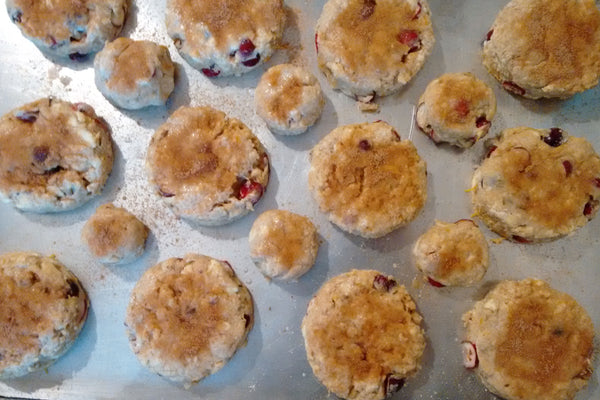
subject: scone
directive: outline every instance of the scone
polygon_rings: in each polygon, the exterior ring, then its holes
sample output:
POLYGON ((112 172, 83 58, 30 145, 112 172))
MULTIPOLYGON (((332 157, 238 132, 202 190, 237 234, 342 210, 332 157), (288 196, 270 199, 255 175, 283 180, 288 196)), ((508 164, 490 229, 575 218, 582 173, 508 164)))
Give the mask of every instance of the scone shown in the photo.
POLYGON ((123 208, 115 207, 112 203, 99 206, 83 227, 81 236, 83 242, 94 257, 103 263, 112 264, 124 264, 132 262, 144 252, 145 243, 149 233, 148 227, 135 216, 123 208))
POLYGON ((125 22, 128 4, 128 0, 80 0, 76 1, 60 0, 46 0, 42 1, 22 0, 7 0, 6 5, 10 18, 20 29, 23 35, 34 43, 42 52, 63 58, 69 57, 75 60, 102 49, 106 42, 111 40, 119 34, 125 22))
POLYGON ((418 238, 413 248, 413 254, 417 267, 426 277, 433 286, 470 286, 480 281, 486 273, 489 262, 488 246, 485 237, 479 229, 476 223, 467 219, 462 219, 452 223, 436 221, 434 226, 418 238))
POLYGON ((255 221, 249 233, 249 244, 251 257, 259 269, 266 277, 283 280, 297 279, 308 271, 314 264, 317 254, 319 245, 317 231, 313 223, 306 217, 284 210, 270 210, 261 214, 255 221))
POLYGON ((168 379, 188 386, 221 369, 240 347, 245 345, 247 336, 253 325, 253 305, 250 292, 237 278, 229 263, 201 255, 189 254, 182 258, 171 258, 152 267, 145 272, 135 286, 127 309, 126 324, 131 348, 141 363, 150 370, 168 379))
POLYGON ((426 0, 330 0, 325 3, 322 13, 317 22, 315 41, 319 66, 333 88, 360 100, 369 100, 376 96, 385 96, 400 90, 422 67, 433 47, 435 40, 431 22, 430 10, 426 0))
POLYGON ((487 156, 473 174, 471 194, 475 214, 485 222, 491 230, 508 239, 519 242, 535 242, 552 240, 569 234, 585 224, 595 216, 598 209, 600 194, 600 158, 586 139, 572 136, 557 128, 542 130, 525 127, 518 127, 505 130, 491 142, 487 156))
POLYGON ((283 34, 285 19, 285 13, 282 0, 223 0, 216 2, 212 0, 200 0, 192 2, 188 0, 167 0, 166 13, 166 21, 167 31, 181 55, 190 65, 209 77, 237 75, 250 71, 268 60, 277 48, 283 34))
POLYGON ((382 121, 377 122, 340 126, 323 138, 312 150, 310 154, 309 187, 322 212, 326 213, 331 221, 345 231, 367 238, 381 237, 413 220, 424 206, 427 194, 426 164, 419 156, 415 147, 409 140, 402 140, 393 127, 382 121))
POLYGON ((268 182, 269 174, 269 163, 267 155, 258 138, 239 120, 227 117, 224 113, 209 107, 181 107, 173 113, 165 123, 158 128, 152 138, 147 152, 146 163, 151 183, 161 197, 176 215, 204 225, 222 225, 246 215, 261 198, 268 182))
POLYGON ((458 147, 466 148, 470 147, 487 134, 496 111, 496 100, 493 90, 486 84, 469 73, 447 73, 430 82, 419 100, 416 115, 416 125, 436 143, 445 142, 458 147))
POLYGON ((89 300, 84 289, 75 275, 53 257, 46 257, 30 252, 0 254, 0 324, 1 328, 0 343, 0 380, 23 376, 31 372, 46 368, 53 363, 66 352, 77 338, 86 320, 89 307, 89 300))
POLYGON ((463 345, 465 366, 474 370, 484 384, 490 391, 507 400, 561 400, 574 399, 576 392, 585 387, 592 374, 592 363, 594 328, 586 311, 571 296, 553 289, 544 281, 533 279, 519 281, 502 281, 469 311, 463 315, 465 334, 463 345))
POLYGON ((512 0, 500 11, 486 37, 483 46, 483 63, 491 75, 495 77, 507 91, 529 98, 566 98, 597 85, 600 75, 600 12, 595 0, 512 0))
POLYGON ((307 311, 302 323, 302 329, 308 361, 317 379, 326 386, 329 391, 344 399, 379 400, 391 395, 402 388, 406 379, 412 376, 420 369, 421 359, 425 346, 424 332, 421 326, 422 318, 416 310, 416 306, 404 286, 398 284, 392 277, 388 277, 374 270, 353 270, 331 279, 323 285, 309 303, 307 311))
POLYGON ((96 55, 94 60, 95 82, 98 89, 105 97, 119 107, 127 109, 138 109, 150 106, 164 105, 174 89, 174 78, 175 68, 168 51, 166 47, 150 41, 141 40, 137 41, 122 37, 109 43, 96 55))
POLYGON ((13 204, 16 208, 26 211, 42 213, 69 210, 76 208, 100 193, 112 169, 113 161, 113 150, 110 129, 104 120, 97 116, 92 107, 83 103, 71 104, 54 98, 44 98, 18 108, 4 115, 0 120, 0 200, 13 204))
POLYGON ((324 104, 324 100, 320 85, 314 75, 304 68, 290 64, 279 64, 267 70, 260 79, 255 91, 255 105, 257 114, 266 122, 270 130, 276 133, 284 135, 296 135, 304 132, 317 121, 321 114, 324 104))

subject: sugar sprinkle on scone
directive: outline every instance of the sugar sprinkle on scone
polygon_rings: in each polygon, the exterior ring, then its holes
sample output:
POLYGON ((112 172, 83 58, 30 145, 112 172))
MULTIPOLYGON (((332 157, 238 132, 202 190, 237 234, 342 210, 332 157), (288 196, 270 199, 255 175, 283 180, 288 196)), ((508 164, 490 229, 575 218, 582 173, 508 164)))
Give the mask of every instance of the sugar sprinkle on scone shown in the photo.
POLYGON ((222 225, 246 215, 261 198, 269 180, 269 160, 264 148, 256 136, 240 121, 210 107, 181 107, 173 113, 165 123, 158 128, 152 138, 147 152, 146 163, 151 182, 157 192, 176 215, 192 220, 204 225, 222 225))
POLYGON ((391 395, 402 388, 406 379, 413 376, 420 369, 421 359, 425 346, 425 337, 421 326, 422 318, 416 310, 415 304, 403 285, 399 285, 393 278, 374 270, 353 270, 330 279, 325 283, 311 300, 302 323, 302 329, 308 361, 317 379, 326 386, 328 390, 345 399, 379 400, 391 395))
POLYGON ((486 84, 469 73, 447 73, 430 82, 419 100, 416 115, 416 125, 436 143, 446 142, 455 146, 465 148, 470 147, 487 134, 496 111, 496 100, 493 90, 486 84))
POLYGON ((545 98, 566 98, 597 85, 600 75, 600 11, 594 0, 512 0, 501 10, 486 36, 483 46, 483 63, 491 75, 495 77, 507 91, 532 99, 545 98))
POLYGON ((113 163, 113 151, 110 130, 105 121, 96 115, 92 107, 84 103, 73 104, 53 98, 44 98, 18 108, 4 115, 0 120, 0 199, 5 202, 11 202, 16 208, 26 211, 42 213, 69 210, 76 208, 100 193, 112 169, 113 163))
POLYGON ((166 8, 166 23, 168 32, 180 54, 190 65, 209 77, 240 75, 253 69, 267 61, 278 47, 283 33, 285 18, 285 13, 282 0, 221 0, 217 2, 210 0, 168 0, 166 8))
POLYGON ((52 257, 46 257, 30 252, 15 252, 0 255, 0 357, 0 380, 23 376, 31 372, 46 368, 53 363, 69 349, 78 336, 87 318, 89 306, 89 299, 77 277, 58 261, 52 257))
POLYGON ((427 194, 426 164, 419 156, 415 147, 410 140, 402 140, 393 127, 382 121, 377 122, 340 126, 323 138, 312 150, 310 154, 309 187, 322 212, 326 213, 331 221, 345 231, 368 238, 377 238, 411 222, 424 206, 427 194))
POLYGON ((526 279, 521 281, 502 281, 462 317, 466 333, 462 342, 465 366, 474 370, 484 384, 490 391, 507 400, 539 399, 556 400, 573 399, 578 391, 586 386, 592 374, 592 364, 594 329, 592 322, 585 309, 570 296, 551 288, 544 280, 526 279))
POLYGON ((486 158, 473 174, 471 195, 475 214, 485 222, 491 230, 508 239, 519 242, 535 242, 553 240, 569 234, 584 225, 596 215, 600 198, 600 158, 586 139, 572 136, 558 128, 541 130, 525 127, 519 127, 505 130, 491 142, 486 158))
POLYGON ((188 254, 182 258, 173 258, 163 261, 147 270, 134 287, 127 310, 126 323, 131 348, 141 363, 150 370, 168 379, 188 386, 221 369, 240 347, 245 345, 247 336, 253 325, 254 318, 252 298, 247 288, 239 281, 229 263, 198 254, 188 254))

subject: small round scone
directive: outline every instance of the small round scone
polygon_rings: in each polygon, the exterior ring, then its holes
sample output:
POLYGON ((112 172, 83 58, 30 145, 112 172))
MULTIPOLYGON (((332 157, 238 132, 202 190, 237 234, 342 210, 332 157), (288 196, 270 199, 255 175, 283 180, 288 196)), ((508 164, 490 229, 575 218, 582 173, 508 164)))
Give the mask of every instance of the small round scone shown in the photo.
POLYGON ((564 400, 573 399, 577 391, 585 387, 592 373, 592 363, 594 328, 586 310, 569 295, 553 289, 544 280, 526 279, 521 281, 502 281, 462 317, 465 328, 465 339, 462 344, 465 357, 465 366, 474 370, 484 384, 490 391, 506 400, 564 400))
POLYGON ((511 0, 500 12, 486 36, 483 46, 483 64, 491 75, 495 77, 507 91, 528 98, 566 98, 597 85, 600 75, 600 12, 594 0, 511 0))
POLYGON ((247 336, 253 325, 254 314, 251 294, 243 283, 239 281, 229 263, 201 255, 188 254, 183 258, 170 258, 148 269, 142 276, 133 289, 127 311, 125 324, 127 328, 131 348, 141 363, 150 370, 170 380, 183 383, 188 386, 221 369, 240 347, 245 345, 247 336))
POLYGON ((317 22, 315 41, 319 66, 332 86, 349 96, 359 98, 370 96, 385 96, 400 90, 422 67, 433 47, 435 40, 431 22, 430 10, 426 0, 329 0, 325 4, 321 15, 317 22))
POLYGON ((471 194, 475 214, 486 223, 491 230, 508 239, 519 242, 536 242, 552 240, 562 237, 583 226, 597 214, 600 196, 600 158, 586 139, 572 136, 558 128, 541 130, 525 127, 506 129, 492 141, 486 157, 473 174, 471 194))
POLYGON ((75 60, 102 49, 106 42, 111 40, 119 34, 125 22, 128 4, 127 0, 46 0, 42 1, 20 0, 7 0, 6 5, 10 18, 20 29, 23 35, 30 40, 44 53, 63 58, 69 57, 75 60))
POLYGON ((377 122, 340 126, 323 138, 312 150, 310 154, 311 165, 308 177, 309 187, 322 212, 326 213, 331 221, 345 231, 367 238, 377 238, 407 224, 415 218, 423 207, 427 196, 426 164, 419 156, 412 142, 408 140, 402 140, 393 127, 382 121, 377 122))
POLYGON ((164 105, 174 89, 174 76, 175 68, 168 51, 166 47, 150 41, 141 40, 137 41, 122 37, 109 43, 96 55, 94 60, 95 82, 98 89, 105 97, 119 107, 127 109, 138 109, 150 106, 164 105))
POLYGON ((283 0, 221 0, 217 2, 210 0, 168 0, 166 8, 166 24, 168 33, 181 55, 189 64, 209 77, 237 75, 250 71, 268 60, 277 48, 283 34, 285 15, 283 0))
POLYGON ((470 73, 447 73, 430 82, 419 100, 416 115, 416 125, 436 143, 445 142, 458 147, 466 148, 470 147, 487 134, 496 111, 496 100, 493 90, 486 84, 470 73))
POLYGON ((324 101, 320 85, 314 75, 304 68, 290 64, 280 64, 268 69, 261 78, 256 88, 255 95, 255 105, 257 113, 267 124, 273 132, 284 135, 296 135, 304 132, 317 121, 322 112, 324 101))
POLYGON ((239 120, 227 117, 224 113, 209 107, 181 107, 173 113, 165 123, 159 127, 152 138, 147 152, 146 163, 151 182, 158 193, 175 214, 204 225, 222 225, 246 215, 261 198, 269 180, 269 163, 267 154, 257 137, 239 120))
POLYGON ((402 388, 406 379, 414 375, 420 368, 421 359, 425 346, 425 338, 421 324, 422 318, 416 310, 415 304, 403 285, 398 285, 395 280, 374 270, 353 270, 330 279, 325 283, 311 300, 301 326, 308 360, 315 376, 328 390, 345 399, 368 400, 379 400, 391 395, 402 388))
POLYGON ((42 213, 64 211, 76 208, 100 193, 112 169, 113 163, 113 150, 110 129, 104 120, 97 116, 91 106, 83 103, 73 104, 53 98, 44 98, 15 109, 0 118, 0 200, 12 203, 16 208, 26 211, 42 213))
POLYGON ((30 251, 0 254, 0 379, 15 378, 48 367, 66 352, 77 338, 87 318, 89 306, 89 299, 84 289, 75 275, 53 257, 45 257, 30 251))
POLYGON ((430 283, 435 286, 470 286, 481 280, 487 271, 489 260, 487 241, 475 222, 467 219, 462 219, 452 223, 436 221, 435 225, 418 238, 413 248, 413 252, 417 268, 424 273, 430 283))
POLYGON ((250 255, 257 266, 266 277, 284 280, 297 279, 308 271, 314 264, 317 255, 319 244, 317 231, 313 223, 306 217, 284 210, 270 210, 261 214, 255 221, 250 231, 249 236, 250 255))
POLYGON ((83 227, 81 237, 83 242, 87 247, 92 255, 100 261, 109 264, 124 264, 132 262, 144 252, 145 243, 149 233, 148 227, 135 216, 123 208, 115 207, 112 203, 100 205, 83 227))

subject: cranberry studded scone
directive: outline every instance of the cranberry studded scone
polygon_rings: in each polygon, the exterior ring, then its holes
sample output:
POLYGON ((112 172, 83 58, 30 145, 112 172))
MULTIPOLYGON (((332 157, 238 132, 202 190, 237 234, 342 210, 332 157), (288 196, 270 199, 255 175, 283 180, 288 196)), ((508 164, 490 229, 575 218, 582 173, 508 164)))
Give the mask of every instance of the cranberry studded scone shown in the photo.
POLYGON ((585 309, 570 296, 551 288, 544 280, 526 279, 521 281, 502 281, 462 317, 465 328, 463 350, 465 367, 473 369, 486 387, 495 394, 506 400, 564 400, 573 399, 578 391, 585 387, 592 374, 592 364, 594 329, 592 322, 585 309))
POLYGON ((483 46, 483 63, 491 75, 495 77, 507 91, 532 99, 545 98, 566 98, 597 85, 600 75, 600 12, 595 0, 512 0, 501 10, 486 36, 483 46))
POLYGON ((181 55, 190 65, 209 77, 237 75, 250 71, 268 60, 277 48, 282 37, 285 21, 285 13, 282 0, 200 0, 196 1, 184 0, 167 0, 166 19, 167 31, 181 55))
POLYGON ((553 240, 569 234, 584 225, 597 214, 600 196, 600 158, 586 139, 572 136, 558 128, 542 130, 525 127, 519 127, 505 130, 491 142, 487 156, 473 174, 471 193, 475 215, 482 219, 491 230, 508 239, 518 242, 536 242, 553 240))
POLYGON ((392 277, 386 276, 374 270, 353 270, 328 280, 310 301, 301 327, 308 360, 315 376, 327 389, 343 399, 378 400, 390 396, 402 388, 406 380, 418 372, 425 347, 424 331, 421 326, 422 318, 416 310, 415 304, 403 285, 399 285, 392 277))

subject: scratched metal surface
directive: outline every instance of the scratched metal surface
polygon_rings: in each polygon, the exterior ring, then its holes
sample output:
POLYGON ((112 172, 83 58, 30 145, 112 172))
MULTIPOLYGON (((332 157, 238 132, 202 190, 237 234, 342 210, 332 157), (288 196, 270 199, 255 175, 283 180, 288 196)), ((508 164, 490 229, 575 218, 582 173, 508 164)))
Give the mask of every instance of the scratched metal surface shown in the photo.
MULTIPOLYGON (((412 131, 411 117, 413 106, 428 82, 444 72, 470 71, 492 85, 498 98, 498 111, 489 136, 507 127, 522 125, 544 128, 558 126, 577 136, 586 136, 600 151, 600 87, 563 101, 526 101, 509 96, 485 71, 480 62, 480 43, 504 1, 458 0, 454 1, 430 0, 437 43, 424 68, 401 93, 381 100, 378 114, 361 114, 351 99, 331 89, 317 69, 313 43, 314 25, 325 0, 287 0, 288 25, 285 35, 286 46, 263 67, 242 77, 210 80, 184 62, 171 43, 164 24, 164 1, 139 0, 133 3, 123 35, 138 39, 149 39, 168 45, 177 67, 176 91, 166 106, 133 112, 116 109, 95 88, 91 62, 59 64, 47 59, 13 26, 5 12, 0 12, 0 114, 48 94, 74 102, 87 101, 110 123, 117 149, 115 167, 101 196, 76 211, 52 215, 37 215, 18 212, 8 205, 0 205, 0 252, 33 250, 55 255, 79 276, 91 296, 92 306, 87 323, 74 347, 46 372, 35 373, 23 378, 0 383, 0 396, 59 399, 97 398, 314 399, 332 398, 314 377, 306 360, 300 324, 309 299, 326 279, 353 268, 374 268, 393 275, 408 288, 424 318, 427 340, 422 369, 394 399, 493 399, 473 374, 462 368, 460 350, 460 316, 498 280, 539 277, 575 297, 589 312, 596 327, 600 326, 600 246, 600 217, 567 238, 538 246, 490 242, 491 266, 481 285, 467 289, 436 288, 421 284, 409 252, 416 238, 437 220, 453 221, 471 215, 468 193, 470 175, 482 155, 482 143, 464 152, 433 144, 421 132, 412 131), (246 344, 223 369, 187 391, 141 368, 130 350, 122 324, 131 289, 144 270, 158 261, 194 251, 230 261, 242 281, 249 287, 255 300, 256 322, 246 344), (258 204, 254 213, 219 229, 194 226, 177 219, 150 191, 144 170, 145 149, 153 132, 178 106, 203 104, 215 106, 244 121, 258 136, 269 152, 273 171, 266 195, 258 204), (308 150, 337 125, 385 119, 405 138, 410 135, 428 166, 428 200, 422 213, 412 224, 378 240, 367 240, 344 233, 330 224, 317 208, 307 189, 308 150), (309 216, 317 225, 323 241, 315 267, 297 282, 285 284, 270 283, 260 275, 248 256, 247 234, 257 214, 276 206, 309 216), (317 75, 328 99, 321 119, 308 133, 298 137, 274 137, 253 110, 253 90, 266 67, 288 61, 304 64, 317 75), (110 201, 130 209, 152 229, 146 252, 142 259, 127 266, 107 267, 92 260, 79 243, 80 229, 98 205, 110 201)), ((600 399, 597 372, 586 389, 579 394, 578 399, 600 399)), ((484 229, 489 240, 497 236, 484 229)))

